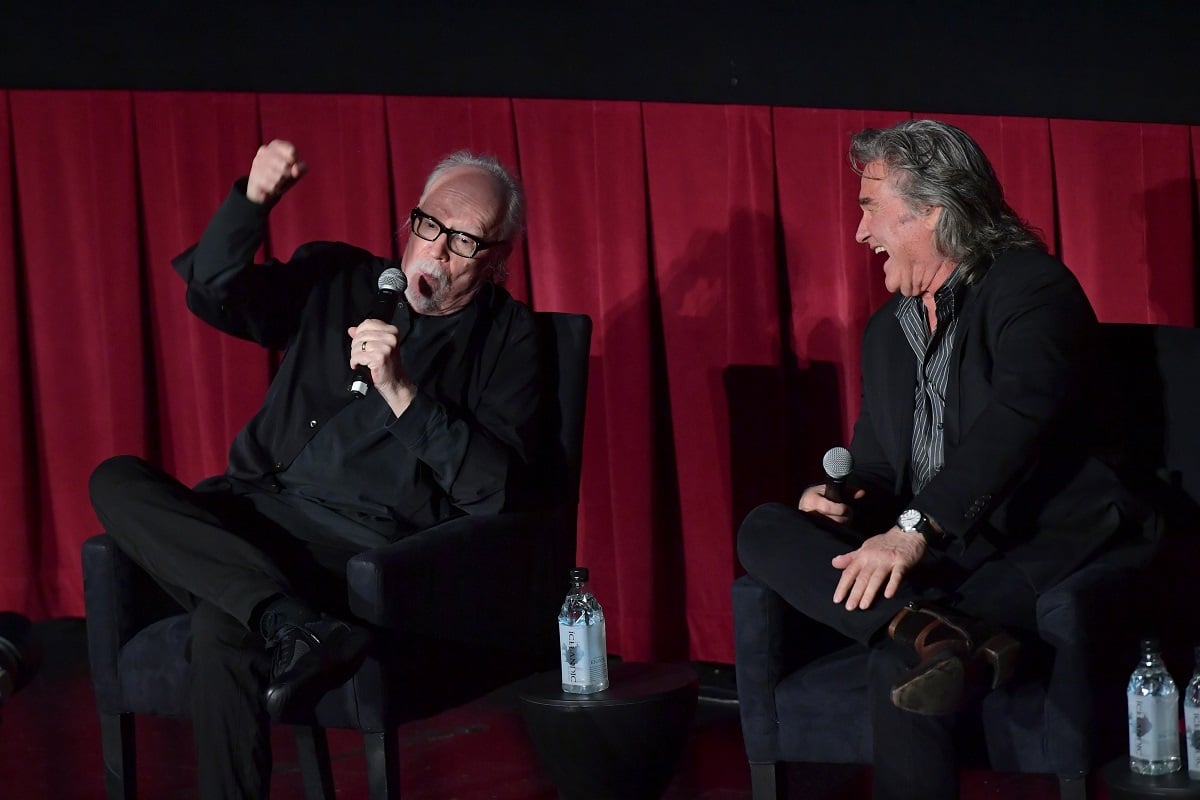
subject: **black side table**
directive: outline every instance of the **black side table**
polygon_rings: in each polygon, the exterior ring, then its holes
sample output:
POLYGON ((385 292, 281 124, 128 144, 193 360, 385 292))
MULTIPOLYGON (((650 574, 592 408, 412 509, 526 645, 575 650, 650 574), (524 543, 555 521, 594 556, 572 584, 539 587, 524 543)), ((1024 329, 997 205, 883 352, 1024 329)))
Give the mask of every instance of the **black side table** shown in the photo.
POLYGON ((610 688, 591 695, 568 694, 561 691, 561 676, 558 670, 533 676, 522 684, 519 696, 522 715, 540 761, 551 776, 563 800, 650 800, 660 798, 670 783, 688 737, 697 702, 698 677, 685 665, 622 662, 609 664, 610 688))
POLYGON ((1200 781, 1189 780, 1186 763, 1183 770, 1166 775, 1149 776, 1132 773, 1129 769, 1129 760, 1127 756, 1123 756, 1107 764, 1101 772, 1110 800, 1147 800, 1160 798, 1174 800, 1200 800, 1200 781))

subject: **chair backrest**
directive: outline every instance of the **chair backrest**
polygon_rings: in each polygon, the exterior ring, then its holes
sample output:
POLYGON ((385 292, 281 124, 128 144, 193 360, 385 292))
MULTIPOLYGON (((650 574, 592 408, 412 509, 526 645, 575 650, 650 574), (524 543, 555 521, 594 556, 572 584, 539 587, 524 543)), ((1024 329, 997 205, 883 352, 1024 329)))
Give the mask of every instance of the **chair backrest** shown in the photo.
MULTIPOLYGON (((1200 507, 1200 329, 1161 325, 1118 323, 1101 324, 1101 381, 1094 401, 1103 440, 1112 446, 1119 467, 1131 480, 1153 490, 1170 516, 1184 516, 1200 507)), ((1194 516, 1191 527, 1198 527, 1194 516)))
POLYGON ((553 451, 543 465, 543 485, 570 506, 578 503, 588 376, 588 362, 593 321, 587 315, 542 311, 535 313, 547 376, 546 387, 547 394, 543 403, 544 412, 554 417, 546 421, 549 430, 557 430, 557 440, 552 443, 553 451))
MULTIPOLYGON (((1114 628, 1130 630, 1138 638, 1151 634, 1161 639, 1167 666, 1183 676, 1191 669, 1195 632, 1191 614, 1162 612, 1187 608, 1187 589, 1200 579, 1200 444, 1200 329, 1160 325, 1103 323, 1101 327, 1102 383, 1093 400, 1104 441, 1113 446, 1113 461, 1128 483, 1153 502, 1159 511, 1164 535, 1152 562, 1138 574, 1119 611, 1113 611, 1114 628)), ((1124 659, 1135 657, 1133 639, 1125 643, 1124 659)))

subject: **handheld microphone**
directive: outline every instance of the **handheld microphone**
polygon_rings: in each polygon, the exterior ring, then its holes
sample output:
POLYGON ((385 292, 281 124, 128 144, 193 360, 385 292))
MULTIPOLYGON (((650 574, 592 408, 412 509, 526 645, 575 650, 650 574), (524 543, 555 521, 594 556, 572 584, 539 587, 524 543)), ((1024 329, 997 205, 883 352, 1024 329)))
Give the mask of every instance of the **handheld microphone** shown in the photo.
MULTIPOLYGON (((378 292, 366 318, 389 322, 402 298, 407 287, 407 278, 399 268, 390 268, 383 271, 378 280, 378 292)), ((356 398, 363 398, 372 386, 370 369, 364 365, 359 365, 354 368, 352 380, 347 390, 356 398)))
POLYGON ((853 470, 853 459, 851 454, 846 448, 838 446, 828 450, 821 461, 827 476, 824 489, 824 494, 827 499, 839 503, 848 503, 851 498, 847 496, 846 479, 853 470))

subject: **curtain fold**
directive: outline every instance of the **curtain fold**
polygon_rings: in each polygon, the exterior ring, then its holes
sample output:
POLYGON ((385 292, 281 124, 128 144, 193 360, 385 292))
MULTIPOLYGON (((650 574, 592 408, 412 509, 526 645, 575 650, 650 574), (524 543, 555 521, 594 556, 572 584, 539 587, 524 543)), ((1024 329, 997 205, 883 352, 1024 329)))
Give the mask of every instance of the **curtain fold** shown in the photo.
POLYGON ((184 93, 135 93, 134 100, 142 225, 143 279, 149 325, 147 362, 151 379, 153 435, 147 453, 187 485, 222 471, 231 440, 257 409, 268 385, 270 355, 256 344, 226 336, 193 317, 186 308, 184 285, 170 265, 171 259, 196 240, 239 176, 246 175, 260 139, 256 96, 248 94, 184 93))
MULTIPOLYGON (((764 107, 677 105, 654 103, 644 105, 644 129, 655 297, 661 322, 670 441, 664 443, 675 479, 677 516, 661 533, 678 542, 669 548, 675 576, 706 575, 705 581, 680 580, 680 602, 668 606, 685 613, 689 650, 702 651, 733 628, 728 588, 735 575, 734 531, 749 508, 734 510, 730 402, 726 392, 727 372, 776 365, 780 353, 770 112, 764 107)), ((735 394, 752 384, 735 380, 729 386, 735 394)), ((733 403, 745 403, 745 398, 733 396, 733 403)))
POLYGON ((655 652, 656 641, 678 651, 682 647, 683 616, 656 615, 654 608, 683 606, 664 560, 675 547, 664 547, 665 540, 677 543, 678 529, 661 510, 670 485, 656 457, 660 410, 652 399, 658 396, 656 365, 662 362, 654 334, 641 106, 630 102, 515 101, 516 124, 521 150, 522 177, 528 195, 530 274, 537 307, 585 312, 593 319, 581 504, 590 510, 579 519, 577 563, 590 569, 607 615, 609 646, 616 652, 655 652))
POLYGON ((37 453, 34 447, 29 365, 26 353, 29 346, 25 310, 23 277, 17 269, 21 257, 16 230, 18 205, 15 192, 12 153, 11 115, 7 93, 0 93, 0 384, 7 388, 0 396, 0 451, 5 454, 0 462, 0 507, 5 508, 11 521, 0 536, 0 607, 44 608, 39 595, 40 578, 35 568, 39 563, 38 501, 37 453))
POLYGON ((189 483, 223 470, 229 442, 260 404, 276 354, 212 331, 189 315, 169 259, 195 241, 263 141, 293 140, 311 170, 275 210, 262 254, 287 258, 302 241, 335 238, 395 257, 429 169, 445 154, 461 148, 493 154, 520 174, 528 195, 528 230, 510 259, 509 289, 538 309, 588 313, 594 319, 578 554, 608 615, 610 649, 625 658, 733 661, 729 582, 739 573, 734 541, 740 519, 758 502, 794 502, 805 485, 819 480, 821 453, 848 440, 859 405, 859 343, 865 320, 886 299, 879 259, 853 240, 859 218, 858 179, 846 162, 851 133, 915 116, 940 117, 971 132, 991 158, 1013 208, 1037 227, 1079 277, 1102 320, 1195 325, 1200 129, 1183 126, 850 110, 559 100, 160 92, 0 91, 0 325, 4 336, 3 501, 12 521, 0 535, 0 607, 43 617, 83 613, 78 545, 99 529, 87 499, 87 477, 98 462, 118 452, 145 455, 189 483))
POLYGON ((97 462, 116 452, 148 452, 150 442, 147 404, 149 361, 146 350, 145 292, 140 251, 132 102, 129 92, 19 92, 11 95, 19 251, 18 273, 23 307, 20 339, 29 371, 30 412, 24 419, 34 443, 35 461, 24 465, 24 476, 36 490, 36 508, 29 517, 13 523, 34 541, 35 563, 2 565, 5 573, 28 571, 36 580, 34 609, 60 613, 82 610, 82 587, 78 545, 83 536, 97 529, 87 498, 87 478, 97 462))
POLYGON ((1189 127, 1177 125, 1051 120, 1061 257, 1077 274, 1101 319, 1116 322, 1190 323, 1194 321, 1194 225, 1195 182, 1190 178, 1189 127), (1179 269, 1180 264, 1193 265, 1193 269, 1179 269))

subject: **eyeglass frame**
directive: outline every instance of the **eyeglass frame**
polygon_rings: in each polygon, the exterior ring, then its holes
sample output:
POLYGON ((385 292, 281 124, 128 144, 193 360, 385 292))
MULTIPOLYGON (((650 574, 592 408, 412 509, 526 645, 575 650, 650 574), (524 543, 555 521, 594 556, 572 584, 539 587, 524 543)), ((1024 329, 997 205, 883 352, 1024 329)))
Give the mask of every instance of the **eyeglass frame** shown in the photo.
POLYGON ((409 224, 411 233, 424 241, 435 242, 443 235, 447 236, 447 249, 454 254, 464 258, 475 259, 481 251, 500 245, 506 244, 506 240, 487 241, 467 232, 449 228, 435 217, 422 210, 418 207, 414 207, 410 212, 409 224), (451 235, 459 235, 467 238, 476 246, 471 255, 464 255, 451 249, 449 244, 451 235), (429 239, 416 232, 415 223, 419 217, 433 222, 439 229, 437 236, 429 239))

